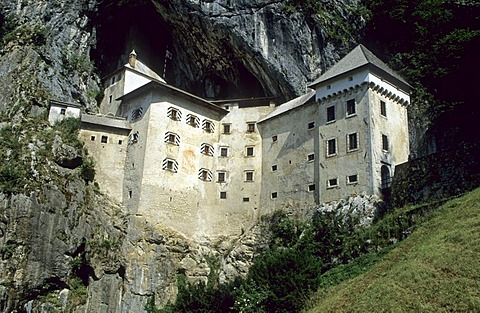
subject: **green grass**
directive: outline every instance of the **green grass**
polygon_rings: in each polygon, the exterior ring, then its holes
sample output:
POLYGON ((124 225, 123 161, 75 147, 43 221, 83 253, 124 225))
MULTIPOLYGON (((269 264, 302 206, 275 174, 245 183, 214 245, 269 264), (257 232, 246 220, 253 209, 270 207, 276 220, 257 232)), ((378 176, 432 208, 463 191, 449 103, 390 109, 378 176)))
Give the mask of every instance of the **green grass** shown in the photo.
POLYGON ((480 312, 480 188, 479 188, 459 198, 448 201, 434 214, 433 218, 420 226, 412 235, 386 255, 368 271, 352 279, 348 279, 333 287, 327 286, 321 287, 311 300, 310 312, 480 312))

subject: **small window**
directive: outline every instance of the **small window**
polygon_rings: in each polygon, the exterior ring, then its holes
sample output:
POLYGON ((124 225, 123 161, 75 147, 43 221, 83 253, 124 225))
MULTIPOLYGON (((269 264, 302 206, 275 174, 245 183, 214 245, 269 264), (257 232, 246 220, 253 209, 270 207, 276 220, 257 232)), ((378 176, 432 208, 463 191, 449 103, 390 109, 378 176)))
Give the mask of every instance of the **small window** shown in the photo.
POLYGON ((274 172, 278 170, 278 166, 276 165, 272 165, 271 170, 272 168, 273 173, 274 172))
POLYGON ((165 133, 164 142, 175 145, 179 145, 180 143, 180 136, 178 134, 170 132, 165 133))
POLYGON ((112 76, 111 81, 111 85, 113 85, 116 81, 116 76, 114 76, 116 75, 112 76))
POLYGON ((332 89, 331 88, 331 85, 327 85, 326 88, 328 90, 332 89))
POLYGON ((355 175, 351 175, 347 176, 347 184, 354 184, 358 183, 358 176, 356 173, 355 175))
POLYGON ((206 143, 202 143, 201 146, 201 153, 208 156, 213 156, 214 154, 214 149, 211 145, 206 143))
POLYGON ((66 109, 65 108, 61 108, 60 113, 60 115, 65 115, 66 113, 66 109))
POLYGON ((335 156, 337 154, 336 139, 337 138, 333 138, 328 140, 327 141, 327 157, 335 156))
POLYGON ((203 128, 206 132, 211 133, 215 132, 214 131, 214 126, 213 122, 212 122, 208 120, 203 120, 202 125, 202 130, 203 128))
POLYGON ((333 188, 338 187, 338 178, 334 178, 327 180, 327 188, 333 188))
POLYGON ((347 135, 347 151, 353 151, 358 149, 358 133, 352 133, 347 135))
POLYGON ((249 202, 249 198, 248 197, 244 197, 243 200, 243 202, 249 202))
POLYGON ((385 151, 389 151, 389 147, 388 138, 387 136, 382 134, 382 149, 385 151))
POLYGON ((113 98, 111 94, 109 97, 109 103, 112 103, 113 98))
POLYGON ((276 192, 272 192, 271 194, 271 198, 274 199, 276 199, 278 197, 278 193, 276 192))
POLYGON ((166 159, 163 160, 162 165, 162 169, 165 170, 169 171, 174 172, 176 173, 178 169, 178 164, 175 160, 166 158, 166 159))
POLYGON ((314 129, 315 125, 315 122, 309 122, 307 126, 308 129, 311 130, 309 129, 314 129))
POLYGON ((198 173, 198 178, 203 181, 211 181, 213 176, 211 171, 207 169, 201 168, 198 173))
POLYGON ((227 193, 225 192, 220 192, 220 199, 226 199, 227 197, 227 193))
POLYGON ((199 118, 194 115, 190 114, 187 115, 187 121, 186 119, 187 124, 188 124, 193 127, 198 128, 199 126, 199 118))
POLYGON ((353 76, 349 76, 348 79, 348 81, 353 81, 353 76))
POLYGON ((227 157, 228 155, 228 148, 226 147, 220 147, 220 156, 223 157, 227 157))
POLYGON ((91 137, 90 135, 90 140, 93 141, 95 141, 96 138, 93 134, 91 137))
POLYGON ((226 172, 218 172, 217 175, 217 182, 225 182, 226 180, 226 172))
POLYGON ((314 161, 315 157, 315 154, 313 153, 309 154, 307 156, 307 161, 310 162, 314 161))
POLYGON ((181 119, 181 112, 178 110, 172 107, 169 107, 167 111, 167 116, 171 119, 175 121, 180 121, 181 119))
POLYGON ((223 134, 230 134, 231 132, 231 125, 229 124, 223 124, 223 134))
POLYGON ((133 110, 131 114, 131 120, 133 121, 138 119, 142 117, 143 113, 143 108, 141 107, 138 108, 133 110))
POLYGON ((254 156, 254 147, 246 147, 246 156, 254 156))
POLYGON ((122 145, 123 141, 122 140, 118 140, 118 144, 121 145, 122 145))
POLYGON ((101 136, 101 143, 107 143, 108 141, 108 136, 103 136, 105 135, 101 136))
POLYGON ((350 99, 352 100, 348 100, 346 106, 346 116, 352 116, 356 114, 356 106, 355 99, 350 99))
POLYGON ((273 135, 272 138, 272 142, 277 142, 278 140, 278 136, 277 135, 273 135))
POLYGON ((316 188, 314 187, 316 187, 315 184, 311 184, 309 185, 308 186, 308 191, 311 191, 309 192, 314 191, 315 191, 316 188))
POLYGON ((245 181, 248 182, 252 182, 254 179, 254 175, 253 171, 246 171, 245 174, 245 181))
POLYGON ((332 122, 336 120, 335 113, 335 106, 331 106, 327 108, 327 123, 330 122, 332 122))
POLYGON ((255 131, 255 123, 251 122, 249 123, 247 123, 247 132, 250 133, 256 132, 255 131))
POLYGON ((380 111, 382 112, 380 112, 382 116, 386 117, 387 116, 386 107, 386 102, 384 101, 380 101, 380 111))

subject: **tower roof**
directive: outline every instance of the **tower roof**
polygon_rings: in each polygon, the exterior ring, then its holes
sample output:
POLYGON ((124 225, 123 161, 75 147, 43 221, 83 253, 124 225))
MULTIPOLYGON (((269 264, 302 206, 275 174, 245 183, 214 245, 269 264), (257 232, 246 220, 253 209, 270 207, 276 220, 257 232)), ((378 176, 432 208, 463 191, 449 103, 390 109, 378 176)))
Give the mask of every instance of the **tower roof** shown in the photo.
POLYGON ((387 75, 410 88, 411 86, 397 73, 365 47, 361 43, 317 79, 308 86, 312 87, 332 79, 336 77, 354 70, 366 66, 372 66, 387 75))

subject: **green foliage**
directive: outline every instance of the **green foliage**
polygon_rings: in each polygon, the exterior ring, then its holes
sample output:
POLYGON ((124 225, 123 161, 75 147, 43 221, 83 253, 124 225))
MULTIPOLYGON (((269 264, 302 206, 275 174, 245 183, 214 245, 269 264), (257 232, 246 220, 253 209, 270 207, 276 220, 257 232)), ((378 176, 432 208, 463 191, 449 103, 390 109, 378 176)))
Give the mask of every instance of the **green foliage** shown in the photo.
POLYGON ((69 285, 70 285, 69 306, 72 309, 77 307, 86 303, 88 295, 88 293, 87 286, 85 286, 80 278, 76 277, 71 279, 69 285))
POLYGON ((75 52, 69 52, 64 59, 64 63, 65 67, 68 71, 74 72, 85 73, 89 74, 90 73, 94 70, 94 65, 93 63, 88 56, 75 52))
POLYGON ((69 117, 62 120, 56 123, 53 128, 61 133, 62 137, 62 141, 66 144, 74 147, 78 149, 83 148, 83 142, 79 139, 78 134, 79 136, 80 126, 81 122, 79 118, 73 118, 69 117))
POLYGON ((11 42, 17 42, 24 45, 27 44, 32 44, 37 46, 41 46, 45 44, 47 36, 46 27, 40 23, 28 23, 16 25, 14 20, 10 19, 6 23, 3 28, 3 41, 5 45, 11 42))

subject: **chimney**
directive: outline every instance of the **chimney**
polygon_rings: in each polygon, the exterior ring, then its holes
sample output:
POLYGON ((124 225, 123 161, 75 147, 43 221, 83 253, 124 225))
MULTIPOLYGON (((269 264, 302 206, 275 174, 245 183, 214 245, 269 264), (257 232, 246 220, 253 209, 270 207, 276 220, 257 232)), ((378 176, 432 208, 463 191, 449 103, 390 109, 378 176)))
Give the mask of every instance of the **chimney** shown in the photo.
POLYGON ((136 50, 132 50, 132 51, 129 56, 129 65, 133 68, 137 67, 136 66, 136 63, 137 55, 135 51, 136 50))

